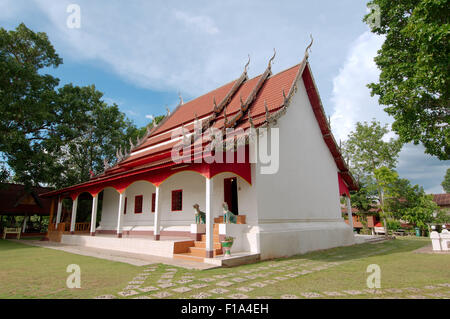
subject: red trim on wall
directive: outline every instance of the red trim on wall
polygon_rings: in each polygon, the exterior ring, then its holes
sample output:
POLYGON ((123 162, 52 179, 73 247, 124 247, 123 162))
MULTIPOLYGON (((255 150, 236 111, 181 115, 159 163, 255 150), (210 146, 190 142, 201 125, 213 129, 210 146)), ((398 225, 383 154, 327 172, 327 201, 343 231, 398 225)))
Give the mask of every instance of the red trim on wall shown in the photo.
POLYGON ((115 177, 111 177, 105 180, 97 180, 74 186, 45 194, 41 197, 49 197, 58 195, 65 196, 76 197, 83 192, 87 192, 92 195, 96 195, 106 188, 110 186, 120 193, 124 192, 126 188, 136 181, 146 181, 151 183, 155 186, 159 186, 167 179, 174 174, 185 171, 193 171, 198 173, 207 178, 211 178, 218 174, 225 172, 229 172, 239 176, 251 184, 251 165, 248 161, 245 163, 211 163, 213 164, 203 163, 179 164, 176 165, 172 162, 166 165, 137 172, 132 172, 115 177))
POLYGON ((338 174, 339 192, 340 196, 347 195, 345 196, 350 197, 350 194, 348 188, 346 184, 342 178, 341 174, 339 172, 338 174))
POLYGON ((135 209, 134 213, 137 214, 139 214, 143 212, 143 195, 139 195, 135 196, 135 209))
POLYGON ((172 191, 171 204, 172 211, 182 211, 183 192, 180 188, 180 190, 174 190, 172 191))

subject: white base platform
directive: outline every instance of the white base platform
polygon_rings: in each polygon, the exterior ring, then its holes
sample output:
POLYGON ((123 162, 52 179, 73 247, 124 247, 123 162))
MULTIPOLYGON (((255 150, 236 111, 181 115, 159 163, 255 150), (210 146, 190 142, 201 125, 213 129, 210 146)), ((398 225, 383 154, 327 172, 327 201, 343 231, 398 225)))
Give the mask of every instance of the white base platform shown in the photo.
POLYGON ((347 246, 355 244, 355 240, 354 235, 349 226, 344 221, 312 221, 310 222, 284 223, 271 223, 259 225, 259 243, 261 260, 268 259, 292 256, 318 250, 322 250, 342 246, 347 246))
POLYGON ((90 247, 94 248, 114 250, 124 252, 172 258, 174 249, 174 243, 182 241, 191 240, 190 238, 180 238, 166 237, 162 236, 161 240, 157 241, 148 237, 129 237, 117 238, 116 236, 108 235, 98 235, 94 236, 86 235, 62 235, 61 243, 63 244, 90 247))

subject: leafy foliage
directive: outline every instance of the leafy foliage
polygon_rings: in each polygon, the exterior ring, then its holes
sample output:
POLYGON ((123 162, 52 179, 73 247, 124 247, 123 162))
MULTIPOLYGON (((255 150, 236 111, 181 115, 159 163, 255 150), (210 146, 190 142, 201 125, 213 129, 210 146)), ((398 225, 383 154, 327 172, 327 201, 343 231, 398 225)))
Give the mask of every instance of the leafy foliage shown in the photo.
POLYGON ((447 169, 443 182, 441 184, 444 189, 444 190, 446 193, 450 193, 450 168, 448 169, 447 169))
MULTIPOLYGON (((103 171, 103 161, 114 162, 117 147, 128 148, 130 138, 135 140, 145 134, 146 128, 137 129, 119 110, 117 105, 108 105, 102 99, 102 94, 93 86, 80 87, 69 84, 57 89, 60 80, 44 72, 47 68, 59 66, 62 62, 45 33, 36 33, 21 24, 14 30, 10 31, 0 28, 0 99, 0 154, 6 161, 7 166, 14 174, 14 180, 29 186, 43 183, 51 186, 62 187, 86 181, 90 178, 90 172, 99 173, 103 171)), ((3 173, 3 179, 8 177, 3 173)))
POLYGON ((423 188, 418 185, 412 186, 409 180, 399 178, 396 172, 385 167, 382 167, 375 172, 384 195, 384 199, 382 209, 387 216, 393 217, 398 220, 403 220, 415 225, 423 230, 427 229, 429 224, 442 221, 442 218, 445 218, 439 208, 433 200, 432 196, 425 194, 423 188))
POLYGON ((377 207, 378 202, 377 199, 377 192, 374 181, 372 178, 367 177, 359 181, 360 189, 355 192, 351 192, 351 202, 353 207, 357 208, 360 213, 364 214, 370 211, 372 208, 377 207))
POLYGON ((450 124, 449 89, 450 71, 448 58, 450 54, 450 30, 448 6, 448 0, 404 0, 400 1, 382 0, 373 0, 368 3, 369 7, 376 5, 380 10, 380 26, 372 25, 372 15, 367 15, 364 19, 366 23, 370 24, 374 33, 385 36, 385 41, 375 60, 381 72, 378 83, 373 83, 369 85, 372 95, 378 95, 380 104, 387 106, 384 110, 394 117, 393 129, 400 137, 403 142, 423 143, 427 153, 437 156, 442 160, 447 160, 450 156, 450 124))
POLYGON ((343 155, 349 160, 350 168, 353 174, 359 181, 372 175, 374 170, 383 166, 393 169, 396 165, 399 153, 402 147, 402 143, 397 139, 392 138, 387 142, 382 139, 390 132, 387 125, 383 126, 378 122, 373 120, 370 124, 366 122, 362 123, 360 122, 356 123, 356 129, 350 133, 347 141, 343 143, 343 155))

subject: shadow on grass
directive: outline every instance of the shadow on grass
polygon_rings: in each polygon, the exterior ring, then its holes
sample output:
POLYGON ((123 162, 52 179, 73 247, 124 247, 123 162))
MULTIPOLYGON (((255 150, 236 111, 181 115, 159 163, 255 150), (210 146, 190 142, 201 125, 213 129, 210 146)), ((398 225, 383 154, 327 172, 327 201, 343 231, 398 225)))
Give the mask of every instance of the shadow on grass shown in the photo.
POLYGON ((19 243, 13 242, 6 240, 0 239, 0 253, 9 250, 26 249, 35 248, 39 248, 19 243))

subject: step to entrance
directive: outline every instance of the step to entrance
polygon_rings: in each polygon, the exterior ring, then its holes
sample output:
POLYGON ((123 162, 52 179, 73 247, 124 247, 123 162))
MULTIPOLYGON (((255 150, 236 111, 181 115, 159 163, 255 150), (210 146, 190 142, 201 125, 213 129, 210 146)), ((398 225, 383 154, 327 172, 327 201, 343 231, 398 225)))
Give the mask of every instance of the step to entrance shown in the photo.
POLYGON ((180 259, 199 262, 204 262, 204 255, 203 257, 195 256, 191 254, 187 253, 177 253, 179 254, 174 254, 173 258, 176 259, 180 259))
MULTIPOLYGON (((178 245, 177 249, 175 249, 172 257, 182 259, 193 260, 203 262, 206 255, 206 236, 204 233, 201 237, 201 241, 187 241, 182 244, 178 245)), ((222 247, 220 242, 219 229, 219 225, 214 223, 213 232, 213 253, 214 257, 218 256, 223 255, 222 247)))
MULTIPOLYGON (((194 244, 195 247, 204 248, 206 248, 206 241, 195 241, 194 244)), ((220 242, 214 242, 213 247, 215 249, 221 249, 222 247, 220 242)))
MULTIPOLYGON (((189 247, 187 253, 188 253, 194 256, 205 257, 206 255, 206 250, 205 248, 197 247, 189 247)), ((214 256, 223 254, 222 253, 222 249, 221 248, 217 249, 214 249, 214 256)))

